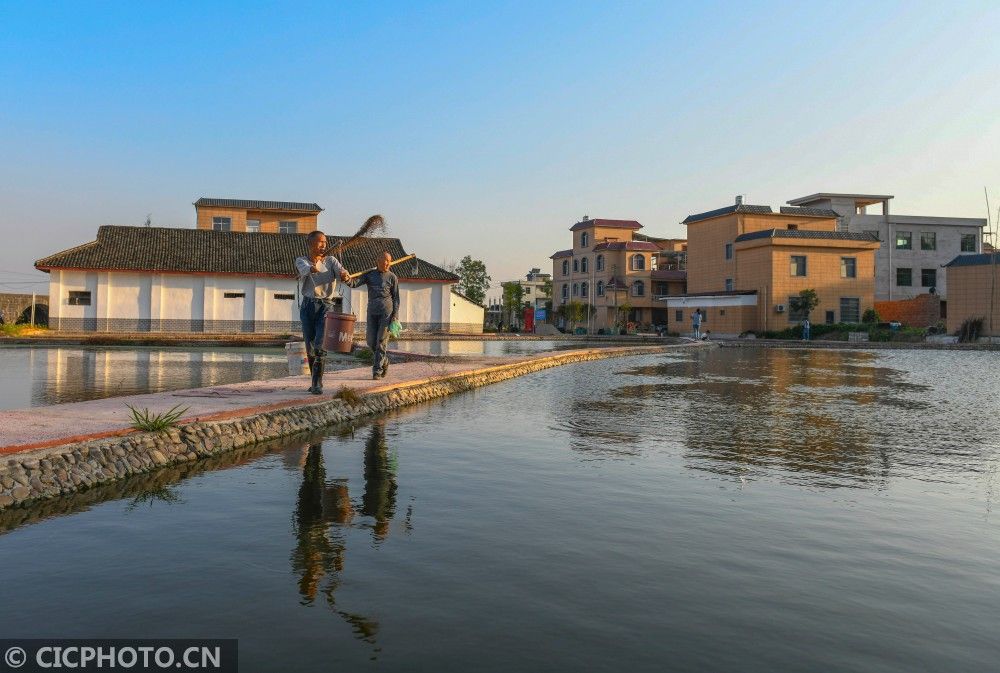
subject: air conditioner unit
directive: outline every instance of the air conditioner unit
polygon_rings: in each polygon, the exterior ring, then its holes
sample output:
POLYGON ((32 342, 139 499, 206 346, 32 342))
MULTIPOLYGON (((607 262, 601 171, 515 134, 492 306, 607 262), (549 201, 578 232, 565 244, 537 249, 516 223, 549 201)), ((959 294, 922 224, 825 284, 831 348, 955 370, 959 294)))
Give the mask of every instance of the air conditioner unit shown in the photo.
POLYGON ((779 313, 784 313, 786 308, 784 304, 777 304, 775 307, 776 312, 779 313))

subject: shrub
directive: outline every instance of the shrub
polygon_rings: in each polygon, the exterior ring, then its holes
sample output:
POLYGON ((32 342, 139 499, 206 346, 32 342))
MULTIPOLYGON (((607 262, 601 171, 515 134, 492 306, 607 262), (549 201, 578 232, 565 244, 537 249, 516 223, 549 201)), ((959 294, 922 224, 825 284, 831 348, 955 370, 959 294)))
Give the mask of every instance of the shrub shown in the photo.
POLYGON ((866 324, 877 323, 881 322, 881 319, 877 311, 873 308, 869 308, 864 311, 862 318, 862 323, 866 324))
POLYGON ((176 426, 178 421, 190 408, 177 405, 166 412, 156 414, 146 407, 140 410, 125 402, 130 411, 131 420, 130 424, 132 428, 144 431, 162 432, 176 426))
POLYGON ((977 318, 967 318, 962 324, 956 334, 959 338, 959 342, 964 343, 976 341, 981 333, 983 324, 985 320, 982 316, 977 318))
POLYGON ((363 347, 358 349, 355 353, 355 357, 364 362, 369 364, 373 362, 374 358, 373 353, 369 347, 363 347))

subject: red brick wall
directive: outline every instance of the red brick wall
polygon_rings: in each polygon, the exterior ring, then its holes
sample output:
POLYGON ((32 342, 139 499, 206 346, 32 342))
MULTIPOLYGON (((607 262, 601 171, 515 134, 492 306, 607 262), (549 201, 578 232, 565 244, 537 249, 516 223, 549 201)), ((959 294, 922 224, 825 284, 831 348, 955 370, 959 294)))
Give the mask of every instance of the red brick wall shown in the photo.
POLYGON ((875 309, 883 322, 897 321, 907 326, 922 327, 933 325, 941 319, 940 298, 936 295, 924 294, 912 299, 904 300, 875 302, 875 309))

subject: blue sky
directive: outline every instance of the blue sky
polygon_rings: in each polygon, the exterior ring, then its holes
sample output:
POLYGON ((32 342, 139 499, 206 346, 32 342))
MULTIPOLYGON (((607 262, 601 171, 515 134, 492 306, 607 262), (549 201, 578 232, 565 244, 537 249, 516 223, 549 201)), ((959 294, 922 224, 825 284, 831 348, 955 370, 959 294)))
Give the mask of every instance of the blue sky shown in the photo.
POLYGON ((638 219, 650 235, 682 236, 684 215, 729 204, 736 193, 769 206, 816 191, 892 193, 895 212, 983 217, 983 186, 1000 198, 1000 7, 998 3, 839 2, 833 3, 468 3, 90 3, 0 2, 0 292, 33 287, 33 259, 92 239, 100 224, 141 224, 149 212, 156 226, 194 226, 193 201, 201 196, 316 201, 325 208, 320 226, 331 233, 350 233, 370 213, 381 212, 408 249, 433 262, 469 255, 484 259, 495 280, 518 276, 570 243, 567 229, 582 216, 638 219))

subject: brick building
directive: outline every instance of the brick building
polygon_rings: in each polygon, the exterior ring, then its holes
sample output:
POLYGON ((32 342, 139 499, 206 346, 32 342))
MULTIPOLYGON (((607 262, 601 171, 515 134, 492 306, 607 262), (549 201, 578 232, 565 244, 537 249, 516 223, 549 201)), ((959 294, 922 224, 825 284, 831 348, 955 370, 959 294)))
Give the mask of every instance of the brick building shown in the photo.
POLYGON ((829 209, 783 207, 776 213, 768 206, 744 204, 739 197, 734 205, 688 216, 683 222, 688 228, 687 294, 662 299, 669 310, 668 330, 684 333, 690 331, 692 313, 700 308, 705 318, 702 328, 718 335, 737 335, 747 331, 780 330, 799 323, 803 317, 791 308, 792 298, 805 289, 814 289, 821 301, 810 317, 813 322, 859 322, 864 311, 874 304, 875 253, 880 245, 873 234, 837 231, 837 213, 829 209))
POLYGON ((966 319, 984 318, 982 336, 1000 337, 1000 253, 984 254, 958 256, 944 267, 950 289, 949 293, 947 317, 947 328, 949 333, 955 334, 966 319))
POLYGON ((226 232, 271 233, 309 233, 317 228, 318 215, 323 209, 315 203, 305 203, 235 199, 224 199, 201 197, 194 204, 196 211, 196 228, 226 232))

